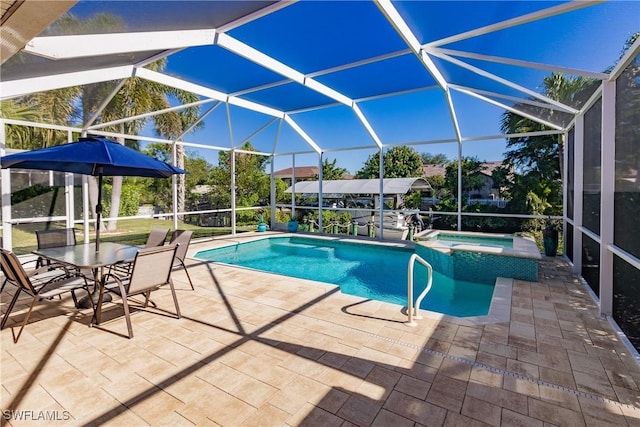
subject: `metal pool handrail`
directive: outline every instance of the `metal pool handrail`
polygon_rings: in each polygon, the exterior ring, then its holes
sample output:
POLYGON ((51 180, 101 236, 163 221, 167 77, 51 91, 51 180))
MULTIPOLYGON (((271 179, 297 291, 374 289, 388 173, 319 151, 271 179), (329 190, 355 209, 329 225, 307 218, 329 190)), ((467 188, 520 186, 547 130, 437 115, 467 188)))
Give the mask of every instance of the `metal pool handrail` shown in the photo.
POLYGON ((431 265, 418 255, 414 253, 411 256, 408 263, 408 287, 407 310, 408 321, 404 324, 414 327, 418 325, 413 319, 421 319, 422 317, 419 313, 419 307, 422 301, 432 287, 433 274, 433 270, 431 265), (428 278, 426 286, 416 300, 415 308, 413 304, 413 273, 414 267, 416 260, 427 268, 428 272, 428 278))

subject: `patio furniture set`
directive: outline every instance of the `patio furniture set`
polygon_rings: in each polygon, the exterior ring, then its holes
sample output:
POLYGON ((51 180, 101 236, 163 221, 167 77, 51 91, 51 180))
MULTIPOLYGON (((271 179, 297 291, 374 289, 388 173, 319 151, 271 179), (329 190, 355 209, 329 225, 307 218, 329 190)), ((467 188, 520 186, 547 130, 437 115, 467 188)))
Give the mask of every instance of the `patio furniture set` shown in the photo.
POLYGON ((13 333, 13 341, 17 343, 24 328, 27 324, 37 302, 70 293, 77 309, 90 308, 94 311, 90 326, 99 325, 101 321, 102 305, 112 301, 112 294, 120 298, 127 326, 129 338, 133 338, 129 301, 134 295, 144 295, 145 299, 142 308, 147 308, 149 304, 156 305, 150 299, 150 293, 168 284, 172 293, 176 316, 180 319, 180 310, 171 275, 174 269, 183 268, 193 291, 194 287, 184 262, 193 232, 189 230, 175 230, 165 245, 169 229, 152 229, 144 247, 135 246, 103 241, 98 251, 91 243, 77 244, 74 229, 37 231, 38 248, 32 252, 38 258, 23 264, 13 252, 0 248, 0 265, 4 278, 1 291, 7 283, 13 284, 17 289, 0 323, 0 329, 3 329, 22 292, 32 297, 30 305, 20 324, 18 331, 13 333), (88 295, 78 300, 76 292, 83 289, 88 295), (35 260, 35 268, 28 269, 27 264, 35 260))

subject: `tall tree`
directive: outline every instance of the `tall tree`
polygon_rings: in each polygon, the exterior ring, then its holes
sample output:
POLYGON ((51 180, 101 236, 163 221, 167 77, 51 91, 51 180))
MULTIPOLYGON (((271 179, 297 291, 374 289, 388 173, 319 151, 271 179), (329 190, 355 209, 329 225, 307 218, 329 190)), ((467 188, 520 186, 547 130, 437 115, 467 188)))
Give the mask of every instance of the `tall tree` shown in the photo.
MULTIPOLYGON (((261 155, 244 153, 235 153, 235 179, 237 204, 240 206, 254 206, 258 204, 265 204, 269 201, 270 187, 270 179, 265 170, 266 166, 270 160, 266 157, 261 155)), ((214 168, 212 175, 214 178, 215 187, 214 191, 217 191, 221 200, 227 200, 231 183, 231 160, 232 152, 220 152, 218 157, 219 161, 218 167, 214 168)), ((250 142, 246 142, 241 148, 244 151, 256 151, 250 142)))
MULTIPOLYGON (((73 106, 79 98, 80 92, 78 88, 65 88, 33 94, 16 99, 3 101, 0 105, 0 116, 6 118, 58 125, 72 125, 75 112, 73 106)), ((67 142, 67 132, 39 127, 30 127, 14 125, 7 125, 7 145, 12 148, 30 150, 42 148, 67 142)))
MULTIPOLYGON (((481 189, 485 182, 482 174, 483 168, 482 162, 474 157, 467 157, 462 159, 462 193, 464 198, 472 191, 481 189)), ((457 197, 458 191, 458 161, 453 161, 448 163, 446 170, 444 187, 452 197, 457 197)))
MULTIPOLYGON (((395 178, 418 177, 422 176, 422 157, 412 147, 404 146, 397 146, 388 150, 383 154, 384 178, 395 178)), ((379 154, 376 153, 369 156, 362 168, 356 174, 356 178, 361 179, 379 178, 379 154)))
MULTIPOLYGON (((343 175, 347 173, 347 169, 335 166, 337 159, 335 159, 330 163, 328 159, 324 159, 322 166, 322 170, 323 180, 336 180, 343 179, 343 175)), ((317 179, 320 177, 316 174, 314 177, 317 179)))
MULTIPOLYGON (((529 212, 533 211, 527 200, 539 200, 538 206, 547 206, 546 214, 556 214, 561 212, 562 197, 561 190, 561 153, 562 147, 558 136, 549 135, 547 136, 527 136, 508 138, 504 164, 505 168, 513 170, 520 178, 513 179, 508 186, 512 197, 512 207, 518 204, 529 212), (525 184, 527 188, 518 188, 525 184), (519 200, 513 200, 519 195, 519 200)), ((578 108, 584 103, 594 88, 594 80, 582 77, 568 77, 559 73, 553 73, 543 80, 544 94, 550 98, 578 108)), ((520 133, 549 130, 547 126, 509 111, 504 113, 501 119, 501 130, 505 133, 520 133)))
MULTIPOLYGON (((134 116, 151 111, 168 109, 171 105, 171 99, 183 104, 194 102, 199 98, 194 94, 135 77, 128 79, 100 115, 101 121, 107 122, 118 118, 134 116)), ((153 117, 154 131, 159 135, 169 139, 175 139, 192 123, 197 119, 199 112, 199 107, 190 107, 180 111, 171 111, 153 117)), ((111 219, 107 227, 108 230, 115 229, 119 203, 119 188, 121 187, 122 177, 113 177, 114 189, 110 215, 111 219)), ((147 124, 146 118, 121 124, 120 132, 128 134, 138 134, 147 124)), ((184 175, 178 175, 178 196, 177 211, 184 211, 185 203, 186 187, 184 175)), ((185 167, 185 158, 184 148, 180 145, 176 145, 176 165, 181 168, 185 167)), ((162 59, 148 65, 148 68, 158 71, 164 70, 166 66, 166 60, 162 59)), ((173 148, 169 145, 165 145, 165 150, 169 153, 173 148)), ((172 163, 171 155, 167 160, 172 163)))
MULTIPOLYGON (((152 111, 166 109, 172 106, 172 100, 183 104, 197 101, 198 97, 194 94, 139 78, 134 76, 125 80, 122 86, 116 94, 102 110, 97 110, 113 89, 113 82, 81 86, 79 96, 81 103, 80 118, 86 124, 92 115, 99 114, 98 122, 108 122, 118 119, 134 116, 152 111)), ((101 13, 85 19, 78 18, 71 14, 66 14, 52 25, 48 31, 54 34, 74 34, 90 28, 93 32, 97 29, 108 32, 123 31, 127 28, 121 19, 109 14, 101 13)), ((199 114, 199 107, 190 107, 178 112, 173 111, 152 117, 156 134, 173 140, 196 120, 199 114)), ((120 203, 122 177, 113 177, 111 208, 109 216, 111 219, 106 227, 110 230, 115 229, 120 203)), ((131 121, 103 129, 134 135, 138 133, 146 126, 148 118, 131 121)), ((185 182, 183 176, 178 176, 178 211, 184 211, 185 195, 185 182)), ((167 61, 163 58, 146 66, 155 71, 164 71, 167 61)), ((184 151, 181 146, 177 146, 176 154, 178 167, 184 168, 184 151)), ((94 179, 91 186, 94 202, 97 187, 94 179)), ((117 142, 124 144, 124 140, 120 138, 117 142)), ((71 101, 67 105, 75 105, 71 101)))
MULTIPOLYGON (((194 153, 187 152, 184 157, 184 167, 190 172, 184 176, 185 180, 185 190, 188 194, 198 185, 203 185, 209 183, 209 175, 213 167, 204 159, 194 153)), ((171 208, 172 203, 172 179, 157 179, 145 178, 140 180, 144 186, 145 201, 166 210, 171 208)), ((147 154, 166 162, 171 162, 171 155, 166 149, 166 144, 149 144, 144 151, 147 154)))
POLYGON ((444 154, 437 154, 433 155, 430 153, 421 153, 420 155, 422 159, 422 163, 426 165, 428 164, 441 165, 446 165, 449 161, 446 155, 444 154))

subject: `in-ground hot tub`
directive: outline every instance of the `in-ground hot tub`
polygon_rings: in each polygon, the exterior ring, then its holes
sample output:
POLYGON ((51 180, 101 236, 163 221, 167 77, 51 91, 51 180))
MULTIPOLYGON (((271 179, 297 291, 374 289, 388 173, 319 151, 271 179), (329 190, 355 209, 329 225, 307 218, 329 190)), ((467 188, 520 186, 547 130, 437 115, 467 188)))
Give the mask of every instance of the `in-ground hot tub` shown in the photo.
POLYGON ((419 235, 415 252, 441 271, 448 271, 453 279, 466 280, 477 280, 481 278, 487 280, 503 277, 538 282, 538 262, 542 257, 534 239, 501 234, 431 230, 419 235))

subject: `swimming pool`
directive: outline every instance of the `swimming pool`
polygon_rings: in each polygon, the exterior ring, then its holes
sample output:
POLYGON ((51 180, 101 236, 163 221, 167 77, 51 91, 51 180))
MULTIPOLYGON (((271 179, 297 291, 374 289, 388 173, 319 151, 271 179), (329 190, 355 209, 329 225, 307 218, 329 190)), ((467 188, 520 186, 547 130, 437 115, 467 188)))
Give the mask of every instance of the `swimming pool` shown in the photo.
POLYGON ((489 278, 504 277, 534 282, 538 282, 538 264, 542 257, 534 239, 505 234, 427 230, 417 236, 416 253, 426 260, 437 270, 445 273, 454 279, 479 281, 485 281, 485 275, 489 278))
MULTIPOLYGON (((195 254, 196 258, 306 279, 339 285, 343 293, 405 306, 407 302, 407 265, 410 257, 414 252, 413 248, 397 245, 371 244, 335 239, 291 236, 287 237, 274 237, 202 251, 195 254)), ((456 280, 434 269, 433 288, 419 308, 459 317, 483 316, 488 314, 493 294, 495 280, 489 279, 481 283, 464 280, 456 280)), ((416 263, 414 274, 415 294, 419 294, 426 279, 426 268, 416 263)))
POLYGON ((478 235, 463 234, 461 233, 449 233, 439 232, 431 239, 449 247, 455 247, 465 245, 473 245, 483 247, 508 248, 513 248, 513 237, 478 235))

